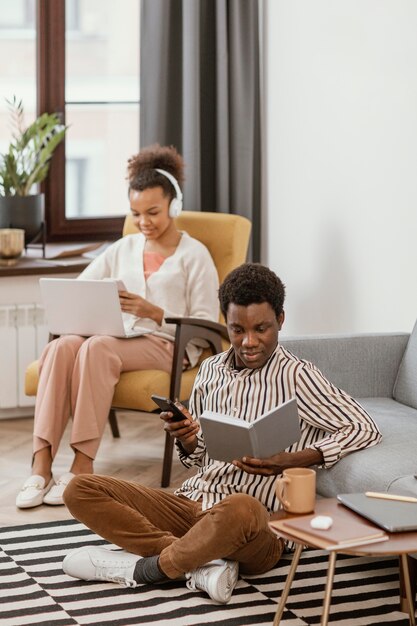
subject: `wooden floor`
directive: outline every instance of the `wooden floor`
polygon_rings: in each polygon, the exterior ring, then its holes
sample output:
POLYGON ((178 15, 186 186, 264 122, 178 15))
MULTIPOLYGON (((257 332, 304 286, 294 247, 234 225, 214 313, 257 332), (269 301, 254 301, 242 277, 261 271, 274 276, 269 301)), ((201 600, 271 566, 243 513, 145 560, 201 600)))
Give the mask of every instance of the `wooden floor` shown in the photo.
MULTIPOLYGON (((113 439, 109 426, 107 426, 95 463, 95 472, 110 475, 129 480, 133 480, 152 487, 160 487, 162 460, 165 436, 162 423, 158 415, 143 413, 118 413, 118 420, 121 435, 120 439, 113 439)), ((30 473, 33 421, 32 417, 20 419, 0 420, 0 526, 45 522, 70 518, 71 516, 65 506, 54 506, 42 505, 33 509, 21 510, 15 507, 15 496, 30 473)), ((68 444, 68 430, 62 442, 54 463, 53 472, 56 477, 69 470, 73 454, 68 444)), ((174 490, 186 477, 191 475, 196 470, 186 470, 177 459, 174 451, 174 459, 170 491, 174 490)))

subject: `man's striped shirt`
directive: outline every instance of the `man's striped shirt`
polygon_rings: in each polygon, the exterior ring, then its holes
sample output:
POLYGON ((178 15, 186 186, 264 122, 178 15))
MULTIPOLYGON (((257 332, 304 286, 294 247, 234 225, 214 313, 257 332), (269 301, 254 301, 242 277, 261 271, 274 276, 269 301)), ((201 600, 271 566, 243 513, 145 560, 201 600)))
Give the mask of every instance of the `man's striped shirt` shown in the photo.
MULTIPOLYGON (((332 385, 313 364, 298 358, 279 345, 263 367, 254 369, 236 369, 233 349, 206 359, 202 364, 196 378, 190 401, 190 413, 197 419, 205 409, 234 416, 252 423, 259 416, 293 397, 297 399, 301 430, 300 440, 286 449, 290 452, 311 448, 321 451, 324 460, 323 467, 328 468, 349 453, 375 445, 381 440, 381 434, 372 418, 360 405, 346 393, 332 385)), ((196 465, 201 468, 196 475, 186 480, 176 493, 197 501, 202 498, 203 510, 210 508, 228 495, 236 493, 246 493, 259 499, 271 513, 279 508, 274 489, 276 476, 252 475, 238 469, 234 465, 209 458, 200 429, 198 436, 198 445, 193 453, 187 456, 177 441, 177 450, 181 461, 187 468, 196 465)))

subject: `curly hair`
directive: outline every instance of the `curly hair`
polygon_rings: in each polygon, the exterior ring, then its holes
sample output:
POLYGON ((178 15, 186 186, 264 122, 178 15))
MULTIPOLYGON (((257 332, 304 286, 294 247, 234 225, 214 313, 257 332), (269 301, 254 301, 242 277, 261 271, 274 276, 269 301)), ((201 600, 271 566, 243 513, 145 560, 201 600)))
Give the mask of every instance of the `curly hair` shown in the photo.
POLYGON ((227 318, 227 311, 230 303, 248 307, 250 304, 267 302, 271 305, 277 317, 282 313, 285 297, 285 286, 277 275, 270 269, 258 263, 245 263, 232 270, 226 277, 219 289, 219 298, 221 310, 225 318, 227 318))
POLYGON ((158 144, 154 144, 141 150, 138 154, 134 155, 128 159, 127 172, 127 178, 129 186, 129 190, 142 191, 147 188, 162 187, 165 196, 169 196, 170 200, 176 196, 175 191, 170 181, 164 176, 155 170, 158 169, 164 169, 175 177, 181 188, 184 178, 184 162, 182 157, 173 146, 161 146, 158 144))

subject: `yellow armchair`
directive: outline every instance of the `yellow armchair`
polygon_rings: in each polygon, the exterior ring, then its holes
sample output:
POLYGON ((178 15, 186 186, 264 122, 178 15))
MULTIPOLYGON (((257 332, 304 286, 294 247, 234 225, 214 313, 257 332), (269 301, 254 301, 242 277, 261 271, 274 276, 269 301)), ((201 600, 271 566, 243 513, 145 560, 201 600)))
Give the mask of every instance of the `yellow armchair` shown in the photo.
MULTIPOLYGON (((167 318, 167 322, 176 324, 176 332, 172 373, 168 374, 159 370, 134 371, 122 373, 114 393, 109 419, 113 436, 120 437, 116 415, 117 409, 123 409, 154 412, 157 407, 151 398, 151 394, 156 394, 187 402, 198 370, 198 365, 183 372, 182 367, 186 344, 192 339, 201 338, 206 340, 210 346, 201 355, 200 362, 210 354, 217 353, 228 347, 227 332, 222 324, 194 318, 167 318)), ((200 241, 208 248, 217 269, 220 283, 231 270, 245 261, 248 247, 251 229, 251 222, 242 216, 227 214, 183 211, 176 219, 177 227, 200 241)), ((173 451, 173 442, 170 436, 166 434, 161 487, 169 486, 173 451)), ((25 380, 25 391, 28 396, 36 395, 38 380, 38 363, 34 362, 27 368, 25 380)), ((130 215, 125 220, 123 235, 138 232, 130 215)))

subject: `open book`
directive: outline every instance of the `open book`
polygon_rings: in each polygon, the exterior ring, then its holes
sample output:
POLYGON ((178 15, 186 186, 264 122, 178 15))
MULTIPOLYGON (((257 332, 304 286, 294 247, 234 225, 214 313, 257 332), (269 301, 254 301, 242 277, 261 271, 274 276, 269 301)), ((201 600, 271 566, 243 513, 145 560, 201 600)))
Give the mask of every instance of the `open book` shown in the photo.
POLYGON ((46 244, 45 256, 46 260, 65 259, 65 258, 76 257, 98 250, 103 246, 104 250, 108 243, 103 244, 100 240, 99 242, 83 243, 46 244))
POLYGON ((208 454, 213 459, 230 462, 235 459, 240 459, 245 456, 251 456, 257 458, 267 458, 280 452, 300 439, 300 429, 296 399, 293 398, 260 416, 253 422, 249 423, 244 420, 210 411, 204 411, 200 418, 200 422, 208 454))
POLYGON ((304 515, 288 519, 270 521, 270 526, 277 532, 281 531, 309 545, 328 550, 347 548, 374 543, 387 540, 388 536, 384 531, 379 528, 371 526, 368 522, 362 521, 355 516, 338 515, 332 512, 331 516, 333 520, 333 524, 330 528, 325 530, 312 528, 310 524, 311 520, 315 517, 315 514, 304 515))

